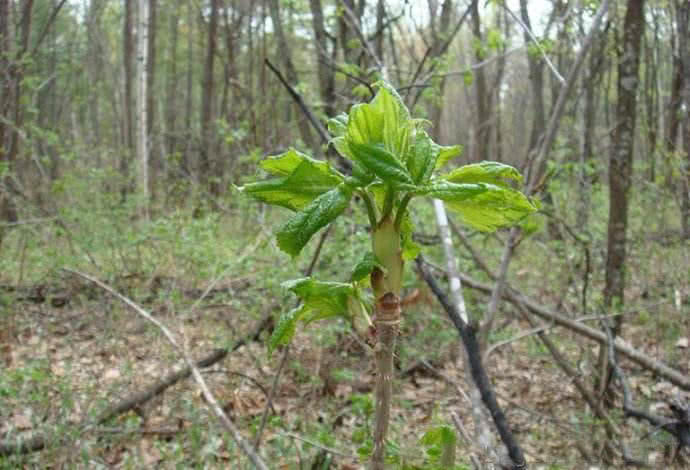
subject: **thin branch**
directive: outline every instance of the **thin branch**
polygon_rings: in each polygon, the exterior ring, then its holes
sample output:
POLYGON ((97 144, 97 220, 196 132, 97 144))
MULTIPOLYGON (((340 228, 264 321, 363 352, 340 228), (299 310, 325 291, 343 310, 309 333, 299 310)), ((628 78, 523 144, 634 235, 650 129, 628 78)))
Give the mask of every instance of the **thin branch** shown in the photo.
POLYGON ((522 450, 509 427, 505 416, 497 401, 493 388, 482 363, 475 330, 468 324, 463 321, 455 305, 450 301, 431 274, 426 270, 423 259, 419 256, 416 260, 419 271, 445 310, 458 331, 463 341, 467 354, 472 376, 481 394, 482 401, 489 411, 500 437, 507 449, 513 464, 513 469, 526 469, 527 465, 522 450))
POLYGON ((304 442, 314 447, 325 451, 331 454, 339 456, 350 459, 359 460, 360 457, 337 450, 331 448, 307 438, 303 437, 291 432, 283 432, 277 434, 282 436, 287 437, 304 442))
MULTIPOLYGON (((530 299, 517 291, 507 286, 503 294, 503 298, 516 305, 523 305, 532 313, 547 320, 552 320, 559 325, 604 345, 608 343, 605 333, 564 316, 554 312, 530 299)), ((632 347, 620 338, 617 338, 614 344, 616 351, 622 354, 632 361, 646 369, 650 370, 686 391, 690 391, 690 377, 677 370, 670 367, 632 347)), ((482 283, 464 274, 460 274, 463 285, 487 293, 491 293, 493 289, 490 285, 482 283)))
POLYGON ((525 30, 541 53, 546 63, 561 84, 565 84, 565 80, 551 61, 547 55, 545 50, 541 46, 539 41, 529 27, 516 15, 512 11, 507 5, 506 2, 500 2, 503 7, 516 22, 525 30))
POLYGON ((141 316, 159 328, 173 347, 182 355, 204 397, 213 412, 235 441, 256 468, 263 470, 268 470, 268 466, 264 462, 262 458, 257 454, 242 436, 233 422, 225 413, 218 403, 215 397, 209 389, 204 379, 196 365, 187 352, 178 342, 170 330, 161 322, 133 301, 116 291, 111 287, 99 280, 91 276, 81 272, 67 268, 62 269, 66 271, 83 278, 95 284, 120 300, 131 308, 141 316))

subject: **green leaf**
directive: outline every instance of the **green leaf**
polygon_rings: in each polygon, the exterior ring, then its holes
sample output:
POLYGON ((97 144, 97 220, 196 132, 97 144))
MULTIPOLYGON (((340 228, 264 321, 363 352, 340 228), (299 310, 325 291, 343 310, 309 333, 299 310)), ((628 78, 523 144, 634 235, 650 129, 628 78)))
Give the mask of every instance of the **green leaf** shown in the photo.
POLYGON ((386 82, 381 81, 376 84, 380 89, 371 104, 374 107, 380 109, 384 116, 383 129, 383 142, 386 148, 395 155, 401 156, 407 153, 408 138, 413 124, 410 119, 410 114, 402 99, 394 88, 386 82))
POLYGON ((352 189, 343 184, 320 195, 285 223, 277 233, 277 239, 279 248, 294 257, 299 254, 302 249, 316 232, 338 217, 347 207, 352 196, 352 189))
POLYGON ((281 315, 273 332, 269 339, 268 346, 269 354, 272 353, 275 348, 281 345, 288 344, 291 340, 295 333, 297 323, 309 310, 303 305, 281 315))
POLYGON ((461 153, 462 147, 458 145, 452 146, 443 146, 436 144, 426 132, 421 129, 416 132, 414 144, 410 149, 406 162, 410 174, 415 184, 423 184, 428 182, 434 169, 438 168, 461 153))
POLYGON ((358 162, 365 168, 385 182, 394 184, 401 183, 412 184, 413 182, 411 177, 407 170, 399 160, 391 153, 379 145, 365 143, 349 142, 349 147, 358 162))
POLYGON ((296 294, 302 300, 302 305, 281 315, 268 343, 269 355, 276 347, 289 343, 295 334, 298 323, 308 324, 314 321, 337 316, 350 317, 351 305, 361 305, 357 290, 349 283, 328 282, 318 281, 309 277, 283 282, 283 287, 296 294))
POLYGON ((440 177, 453 183, 487 183, 499 186, 508 187, 511 181, 522 182, 522 177, 518 171, 512 166, 497 162, 487 161, 466 165, 458 168, 445 175, 440 177))
POLYGON ((337 316, 349 317, 349 309, 348 298, 356 296, 356 292, 353 286, 348 283, 330 282, 318 281, 308 277, 285 282, 283 286, 297 295, 303 302, 307 312, 302 319, 306 324, 321 319, 337 316))
POLYGON ((373 100, 369 103, 355 105, 351 108, 347 125, 347 140, 349 144, 355 143, 360 144, 383 144, 386 150, 399 157, 406 154, 410 132, 417 122, 410 119, 410 115, 401 98, 392 86, 384 82, 379 82, 375 85, 379 90, 373 100))
POLYGON ((424 434, 420 441, 422 445, 429 446, 438 445, 443 447, 455 445, 456 437, 454 430, 445 424, 431 429, 424 434))
POLYGON ((327 124, 330 134, 336 137, 340 137, 346 134, 347 130, 348 120, 348 115, 345 113, 341 113, 336 116, 329 119, 327 124))
POLYGON ((444 146, 439 145, 434 142, 433 146, 438 149, 439 154, 436 160, 435 169, 439 169, 452 159, 457 157, 462 154, 463 147, 462 145, 444 146))
POLYGON ((355 105, 351 108, 348 121, 348 129, 346 139, 349 144, 355 143, 364 144, 383 143, 383 130, 384 118, 383 111, 374 107, 370 104, 365 103, 355 105))
POLYGON ((433 146, 433 142, 429 135, 424 131, 420 131, 416 132, 414 144, 410 149, 406 162, 410 174, 414 183, 419 184, 428 181, 435 166, 439 153, 434 151, 433 146))
POLYGON ((278 205, 296 211, 301 210, 319 196, 335 187, 343 181, 343 177, 326 162, 315 160, 292 149, 282 155, 264 160, 260 164, 265 170, 281 177, 244 185, 239 190, 253 198, 269 204, 278 205))
POLYGON ((377 267, 383 270, 383 268, 376 258, 373 252, 367 251, 363 257, 355 266, 352 273, 350 278, 352 282, 356 282, 360 281, 370 274, 377 267))
POLYGON ((514 189, 484 183, 464 184, 436 181, 424 191, 429 196, 444 200, 448 208, 458 213, 464 223, 478 230, 485 231, 493 231, 499 228, 515 224, 536 209, 526 196, 514 189))

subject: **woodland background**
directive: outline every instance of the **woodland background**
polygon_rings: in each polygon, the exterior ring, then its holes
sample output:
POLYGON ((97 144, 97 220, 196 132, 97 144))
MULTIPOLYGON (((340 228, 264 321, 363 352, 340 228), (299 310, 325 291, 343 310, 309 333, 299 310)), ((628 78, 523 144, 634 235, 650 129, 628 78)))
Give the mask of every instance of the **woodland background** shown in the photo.
MULTIPOLYGON (((344 323, 309 327, 289 350, 267 357, 264 340, 276 316, 294 301, 279 285, 307 267, 324 278, 341 279, 367 243, 362 206, 352 206, 352 221, 335 223, 310 253, 294 261, 279 252, 271 235, 286 213, 251 202, 232 188, 256 177, 259 159, 295 147, 317 158, 331 158, 325 120, 373 96, 373 85, 384 73, 415 115, 433 122, 430 132, 441 144, 464 144, 463 153, 452 166, 489 159, 512 164, 524 173, 542 207, 518 233, 477 234, 451 221, 453 247, 467 308, 485 336, 484 361, 510 425, 533 468, 641 467, 680 468, 687 465, 690 313, 690 5, 687 0, 516 0, 512 1, 242 0, 0 0, 0 467, 165 468, 193 466, 251 468, 243 452, 209 410, 193 381, 167 375, 182 366, 180 351, 169 347, 159 330, 113 296, 67 268, 92 275, 139 304, 181 335, 191 356, 208 359, 203 374, 224 410, 272 468, 361 468, 370 436, 372 365, 361 339, 344 323), (616 337, 645 360, 617 353, 620 378, 605 386, 607 342, 616 337), (169 384, 149 389, 166 376, 169 384)), ((472 468, 501 457, 500 441, 477 425, 456 332, 427 285, 411 266, 406 281, 408 313, 399 343, 391 454, 399 466, 433 469, 434 449, 419 441, 427 430, 446 423, 458 431, 457 463, 472 468)), ((415 238, 440 281, 450 278, 431 204, 414 212, 420 228, 415 238)))

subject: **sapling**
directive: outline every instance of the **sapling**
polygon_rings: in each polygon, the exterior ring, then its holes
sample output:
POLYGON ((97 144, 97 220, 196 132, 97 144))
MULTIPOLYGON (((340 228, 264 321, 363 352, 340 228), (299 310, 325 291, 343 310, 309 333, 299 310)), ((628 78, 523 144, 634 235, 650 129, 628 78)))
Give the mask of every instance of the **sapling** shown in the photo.
POLYGON ((374 354, 377 372, 375 395, 375 423, 371 470, 384 469, 385 446, 391 402, 394 351, 401 320, 401 292, 405 262, 417 256, 418 248, 412 240, 413 225, 408 213, 410 201, 423 196, 443 200, 467 225, 482 231, 490 231, 516 223, 536 209, 529 199, 510 185, 521 180, 519 172, 511 166, 489 161, 462 166, 440 175, 436 174, 448 161, 461 153, 460 145, 444 146, 434 143, 425 130, 428 121, 412 118, 398 93, 387 83, 379 82, 376 96, 371 102, 354 105, 347 114, 343 113, 329 120, 328 127, 333 137, 331 143, 339 154, 352 162, 351 175, 345 175, 326 162, 314 159, 294 149, 262 161, 260 165, 273 178, 244 185, 240 191, 260 201, 284 207, 295 212, 276 233, 279 248, 295 258, 314 235, 341 215, 356 195, 361 199, 368 215, 371 237, 371 251, 364 252, 354 267, 348 282, 325 282, 308 277, 285 282, 285 286, 302 300, 301 305, 281 316, 269 341, 269 352, 290 341, 298 325, 335 317, 342 317, 353 323, 362 319, 369 324, 374 336, 374 354), (366 290, 370 286, 373 297, 366 290))

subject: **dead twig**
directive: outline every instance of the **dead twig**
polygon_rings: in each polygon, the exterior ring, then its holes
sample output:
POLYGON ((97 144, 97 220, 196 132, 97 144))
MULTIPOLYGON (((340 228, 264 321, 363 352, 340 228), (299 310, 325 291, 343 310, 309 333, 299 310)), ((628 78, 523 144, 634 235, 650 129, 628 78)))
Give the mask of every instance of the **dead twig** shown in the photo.
POLYGON ((483 366, 475 329, 462 319, 455 305, 451 302, 433 277, 426 269, 422 258, 418 256, 416 260, 419 271, 445 310, 458 331, 467 352, 468 361, 474 381, 481 394, 482 401, 490 413, 500 437, 507 449, 514 469, 526 469, 527 465, 522 450, 509 427, 505 415, 498 403, 490 381, 483 366))
POLYGON ((62 268, 66 271, 76 275, 92 282, 108 292, 130 307, 138 314, 159 328, 170 343, 183 357, 191 371, 191 373, 212 411, 255 467, 261 470, 268 470, 267 466, 262 459, 242 436, 232 420, 227 416, 208 387, 198 368, 184 347, 180 345, 178 341, 169 329, 161 322, 133 301, 99 280, 87 274, 67 268, 62 268))

